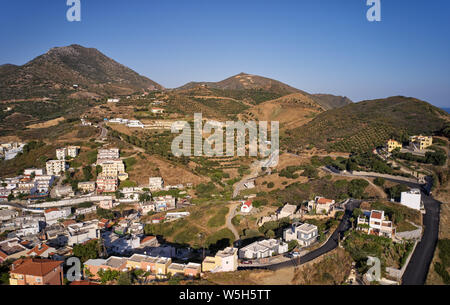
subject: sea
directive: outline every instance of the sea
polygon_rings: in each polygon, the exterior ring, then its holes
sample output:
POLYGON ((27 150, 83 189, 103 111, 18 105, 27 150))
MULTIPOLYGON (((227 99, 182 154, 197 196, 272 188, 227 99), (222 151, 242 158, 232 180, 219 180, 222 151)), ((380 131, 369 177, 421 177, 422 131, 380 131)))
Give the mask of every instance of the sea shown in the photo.
POLYGON ((450 114, 450 108, 440 108, 443 110, 450 114))

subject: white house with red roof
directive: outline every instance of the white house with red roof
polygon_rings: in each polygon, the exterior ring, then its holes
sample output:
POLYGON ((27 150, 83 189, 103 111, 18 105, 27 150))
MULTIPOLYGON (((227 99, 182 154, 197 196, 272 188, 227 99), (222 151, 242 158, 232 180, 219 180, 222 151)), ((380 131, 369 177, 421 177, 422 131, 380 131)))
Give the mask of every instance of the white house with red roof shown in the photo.
POLYGON ((322 197, 317 196, 314 201, 309 201, 308 204, 308 211, 310 212, 315 211, 316 214, 328 214, 332 209, 335 203, 335 200, 329 199, 322 197))
POLYGON ((395 235, 396 229, 393 225, 392 221, 389 221, 383 210, 373 210, 371 211, 364 211, 362 216, 358 217, 357 224, 357 228, 368 233, 368 234, 386 237, 391 238, 395 235))
POLYGON ((251 200, 247 200, 242 203, 241 210, 242 213, 248 213, 252 210, 253 206, 252 207, 252 202, 251 200))

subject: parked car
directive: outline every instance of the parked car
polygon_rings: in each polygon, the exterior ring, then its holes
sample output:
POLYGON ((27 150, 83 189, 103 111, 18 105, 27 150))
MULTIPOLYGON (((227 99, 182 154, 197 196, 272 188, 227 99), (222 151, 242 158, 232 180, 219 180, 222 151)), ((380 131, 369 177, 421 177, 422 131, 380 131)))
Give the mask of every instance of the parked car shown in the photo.
POLYGON ((242 261, 242 264, 252 264, 252 261, 242 261))

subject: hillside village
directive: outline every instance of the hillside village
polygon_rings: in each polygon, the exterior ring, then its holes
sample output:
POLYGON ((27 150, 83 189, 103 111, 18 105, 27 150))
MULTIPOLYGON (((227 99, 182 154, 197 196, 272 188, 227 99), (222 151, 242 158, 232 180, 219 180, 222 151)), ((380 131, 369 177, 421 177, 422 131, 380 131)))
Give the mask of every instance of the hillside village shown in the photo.
MULTIPOLYGON (((240 228, 242 223, 254 219, 254 225, 240 232, 237 237, 211 247, 192 247, 189 240, 187 246, 166 240, 163 234, 148 235, 158 233, 157 226, 171 226, 198 213, 195 208, 198 196, 193 182, 171 185, 167 184, 164 177, 149 177, 146 184, 130 183, 127 162, 119 148, 112 147, 102 138, 102 147, 97 148, 95 161, 82 169, 84 179, 73 181, 71 177, 76 170, 71 166, 83 150, 80 146, 70 145, 55 149, 54 158, 46 161, 44 168, 26 168, 20 176, 2 178, 0 192, 0 215, 2 238, 0 242, 1 263, 12 264, 9 274, 9 284, 61 284, 64 260, 72 256, 81 257, 83 264, 83 282, 111 283, 130 273, 141 283, 157 283, 176 279, 200 281, 212 273, 231 272, 249 268, 262 268, 273 265, 286 264, 298 265, 301 257, 323 246, 343 219, 346 213, 350 213, 353 232, 343 238, 341 247, 345 247, 345 238, 353 238, 353 234, 366 234, 387 239, 408 249, 396 260, 409 260, 413 246, 420 240, 422 229, 419 214, 425 212, 420 189, 402 189, 399 198, 391 198, 395 206, 403 206, 400 212, 386 204, 365 202, 363 197, 342 199, 342 197, 326 198, 318 195, 310 200, 286 202, 277 209, 268 209, 260 193, 261 177, 273 175, 263 169, 259 169, 258 176, 245 181, 240 201, 230 197, 231 211, 227 208, 221 217, 233 218, 231 224, 227 225, 230 233, 240 228), (57 276, 43 272, 39 274, 26 274, 33 266, 41 266, 42 270, 56 269, 57 276), (399 212, 407 216, 407 223, 399 221, 399 212), (370 208, 371 204, 386 208, 370 208), (31 280, 30 276, 41 278, 31 280)), ((432 143, 432 137, 415 136, 410 138, 410 145, 405 148, 396 140, 387 141, 386 146, 374 149, 373 154, 388 158, 397 152, 426 155, 432 143)), ((138 121, 123 119, 104 119, 108 129, 113 130, 114 124, 125 124, 127 128, 164 128, 164 124, 148 126, 138 121)), ((387 268, 386 283, 400 281, 398 273, 402 267, 398 262, 387 268)), ((285 177, 297 179, 295 172, 302 169, 287 166, 285 177)), ((80 125, 100 129, 104 128, 83 118, 80 125)), ((339 172, 340 163, 336 162, 327 167, 339 172)), ((353 284, 365 282, 361 273, 358 279, 351 280, 353 284)), ((16 147, 12 142, 1 147, 16 147)), ((362 192, 368 186, 363 183, 362 192)))
MULTIPOLYGON (((417 268, 426 276, 429 267, 418 266, 414 256, 428 254, 434 238, 446 241, 438 234, 440 211, 441 202, 448 202, 448 160, 449 116, 437 108, 417 99, 398 97, 353 103, 346 97, 307 93, 277 81, 255 75, 241 73, 219 82, 190 83, 178 88, 166 90, 146 78, 137 78, 136 82, 151 84, 152 90, 134 84, 110 94, 77 80, 62 85, 71 97, 59 95, 49 88, 48 97, 29 101, 29 108, 14 99, 1 104, 0 146, 0 279, 2 284, 21 285, 150 284, 341 284, 362 285, 371 284, 367 277, 369 255, 382 260, 382 278, 376 284, 397 285, 411 280, 410 269, 417 268), (176 157, 171 153, 172 129, 192 122, 194 113, 202 113, 204 121, 280 121, 280 152, 277 166, 269 166, 257 158, 248 156, 176 157), (82 277, 73 283, 67 280, 65 261, 72 256, 82 262, 82 277), (425 124, 418 126, 415 120, 421 113, 425 124), (322 266, 334 260, 325 273, 322 266), (383 120, 397 112, 398 117, 383 120), (10 130, 14 124, 20 131, 10 130)), ((50 51, 43 59, 50 60, 69 50, 84 50, 79 45, 50 51)), ((438 268, 443 261, 435 255, 431 269, 442 282, 446 277, 445 272, 438 268)), ((210 134, 195 135, 204 143, 210 134)), ((128 75, 135 75, 121 67, 115 67, 128 75)), ((39 69, 38 63, 31 63, 33 69, 39 69)))

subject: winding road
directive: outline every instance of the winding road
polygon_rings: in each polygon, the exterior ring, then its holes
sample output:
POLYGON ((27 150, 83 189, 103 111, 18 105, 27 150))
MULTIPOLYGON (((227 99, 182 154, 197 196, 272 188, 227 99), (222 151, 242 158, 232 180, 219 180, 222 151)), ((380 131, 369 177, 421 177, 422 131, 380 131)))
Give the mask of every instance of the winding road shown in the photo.
POLYGON ((345 213, 341 222, 336 230, 332 234, 325 244, 319 248, 308 253, 300 257, 300 261, 297 259, 293 259, 279 263, 270 265, 262 266, 257 266, 253 267, 249 266, 243 267, 239 267, 239 270, 252 269, 263 269, 276 270, 284 268, 287 268, 304 264, 321 256, 333 250, 338 247, 339 241, 343 236, 346 231, 351 228, 351 224, 350 219, 355 208, 359 207, 362 201, 352 199, 346 204, 345 209, 345 213))
MULTIPOLYGON (((409 182, 402 180, 397 180, 393 178, 387 177, 384 179, 397 183, 406 185, 411 188, 417 188, 421 189, 421 193, 422 199, 426 213, 423 216, 423 224, 424 228, 421 240, 417 245, 415 250, 412 255, 411 259, 402 277, 402 285, 421 285, 425 284, 427 276, 434 254, 438 239, 439 232, 440 212, 440 208, 441 202, 435 200, 432 196, 428 195, 431 184, 424 186, 417 183, 409 182)), ((376 176, 367 175, 365 176, 359 176, 357 177, 375 178, 376 176)), ((348 172, 345 176, 349 176, 348 172)))

